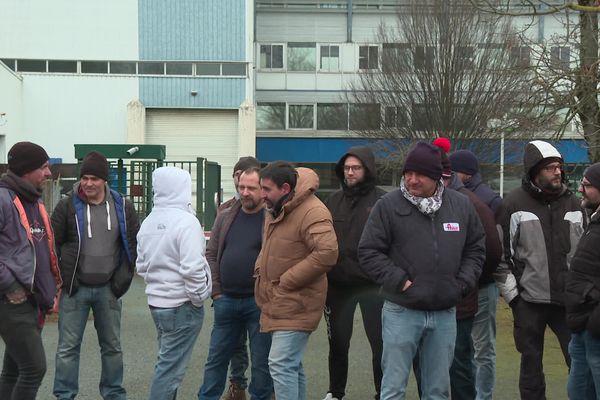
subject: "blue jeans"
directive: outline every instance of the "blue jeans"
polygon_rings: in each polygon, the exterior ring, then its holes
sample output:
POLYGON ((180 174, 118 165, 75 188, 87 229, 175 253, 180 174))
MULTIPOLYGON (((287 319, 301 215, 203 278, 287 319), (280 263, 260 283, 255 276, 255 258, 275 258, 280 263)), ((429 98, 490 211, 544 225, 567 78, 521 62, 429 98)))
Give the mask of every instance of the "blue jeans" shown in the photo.
POLYGON ((306 382, 302 362, 310 334, 310 332, 300 331, 275 331, 272 335, 272 343, 269 355, 269 368, 273 381, 276 400, 306 400, 306 382))
POLYGON ((248 340, 247 331, 243 330, 230 362, 230 382, 238 384, 242 389, 247 389, 247 379, 245 375, 249 365, 249 360, 247 346, 247 338, 248 340))
POLYGON ((271 336, 267 333, 261 333, 259 324, 260 316, 260 310, 256 304, 254 297, 238 298, 223 295, 214 301, 214 323, 211 335, 208 358, 204 368, 204 378, 198 394, 199 400, 219 400, 224 390, 227 377, 227 367, 239 342, 241 331, 247 331, 250 343, 251 365, 251 382, 248 390, 252 399, 261 400, 267 400, 271 398, 273 386, 268 367, 268 356, 271 344, 271 336))
POLYGON ((68 296, 64 291, 60 301, 58 328, 59 332, 58 347, 56 355, 54 387, 53 392, 58 399, 74 399, 78 392, 78 381, 80 354, 81 345, 89 313, 91 308, 94 316, 94 325, 97 332, 101 353, 101 372, 99 388, 102 399, 126 399, 126 392, 122 385, 123 375, 123 359, 120 338, 121 308, 121 300, 116 298, 108 285, 97 287, 80 286, 78 290, 73 296, 68 296))
POLYGON ((159 308, 151 307, 150 311, 156 327, 158 340, 158 356, 150 391, 149 400, 172 400, 176 398, 177 390, 185 373, 197 338, 202 327, 204 315, 204 308, 195 306, 188 302, 176 308, 159 308))
POLYGON ((475 399, 475 379, 473 367, 473 346, 471 336, 473 322, 473 318, 468 318, 457 320, 457 332, 455 346, 454 358, 450 369, 451 391, 451 397, 454 399, 475 399))
POLYGON ((492 400, 495 381, 496 353, 496 312, 498 297, 498 289, 495 283, 489 283, 479 289, 478 296, 478 310, 474 318, 471 336, 473 341, 476 396, 476 400, 492 400))
POLYGON ((445 399, 450 399, 450 382, 449 371, 453 359, 456 336, 456 318, 455 307, 446 310, 436 311, 427 311, 413 310, 385 300, 382 313, 383 337, 383 356, 382 360, 383 374, 381 393, 381 400, 405 400, 407 384, 414 357, 418 353, 421 378, 422 400, 445 399))
POLYGON ((571 400, 592 400, 597 398, 595 393, 600 393, 600 339, 593 337, 586 331, 572 335, 569 345, 569 353, 571 357, 571 367, 567 385, 569 398, 571 400))

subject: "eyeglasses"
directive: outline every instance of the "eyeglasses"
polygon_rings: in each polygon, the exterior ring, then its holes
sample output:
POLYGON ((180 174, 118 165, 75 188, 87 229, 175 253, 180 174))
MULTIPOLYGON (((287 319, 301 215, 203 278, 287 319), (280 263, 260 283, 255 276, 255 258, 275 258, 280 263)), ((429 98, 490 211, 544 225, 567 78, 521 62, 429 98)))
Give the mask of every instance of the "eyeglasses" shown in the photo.
POLYGON ((580 185, 583 189, 585 192, 586 188, 594 186, 590 183, 588 182, 584 182, 583 179, 581 182, 580 180, 580 185))
POLYGON ((343 170, 345 171, 343 172, 348 172, 351 170, 354 172, 358 172, 362 171, 363 167, 360 165, 344 165, 343 170))
POLYGON ((549 173, 553 173, 557 170, 561 170, 562 168, 562 164, 558 163, 556 164, 550 164, 542 168, 545 171, 549 173))

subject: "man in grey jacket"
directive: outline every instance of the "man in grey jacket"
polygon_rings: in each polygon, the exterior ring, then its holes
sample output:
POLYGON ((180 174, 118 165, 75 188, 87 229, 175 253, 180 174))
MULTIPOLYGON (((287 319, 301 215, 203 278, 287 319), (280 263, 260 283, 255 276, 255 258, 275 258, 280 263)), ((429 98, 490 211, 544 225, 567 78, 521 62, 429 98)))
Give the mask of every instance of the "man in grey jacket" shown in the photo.
POLYGON ((94 151, 85 156, 80 168, 80 180, 75 186, 72 194, 60 201, 52 215, 52 224, 55 234, 61 272, 64 278, 64 283, 60 303, 58 328, 59 334, 53 394, 60 400, 72 399, 77 395, 80 351, 82 339, 90 310, 94 313, 94 322, 101 350, 102 368, 100 379, 100 394, 104 399, 119 400, 127 398, 122 384, 123 376, 123 359, 120 341, 121 303, 120 297, 127 291, 133 277, 136 255, 136 236, 139 229, 139 222, 132 203, 117 192, 110 190, 107 184, 109 171, 107 159, 100 153, 94 151))
POLYGON ((361 267, 370 278, 380 286, 386 300, 383 307, 383 376, 380 400, 405 399, 406 387, 414 356, 418 353, 421 371, 422 399, 450 398, 450 384, 449 371, 453 358, 456 333, 456 305, 464 295, 476 287, 485 257, 484 230, 473 206, 467 197, 455 191, 445 190, 441 178, 442 170, 440 153, 436 147, 419 141, 406 157, 400 188, 387 194, 376 203, 368 219, 359 244, 358 253, 361 267))

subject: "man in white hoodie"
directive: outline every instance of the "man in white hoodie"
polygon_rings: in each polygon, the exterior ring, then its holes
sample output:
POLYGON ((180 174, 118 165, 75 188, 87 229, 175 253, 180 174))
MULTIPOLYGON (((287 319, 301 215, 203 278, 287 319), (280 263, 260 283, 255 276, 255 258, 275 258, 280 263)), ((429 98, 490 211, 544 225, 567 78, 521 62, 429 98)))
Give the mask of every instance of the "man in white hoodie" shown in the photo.
POLYGON ((175 167, 160 167, 153 172, 154 207, 149 215, 143 222, 138 235, 138 245, 137 272, 145 279, 149 307, 158 332, 159 350, 149 400, 166 400, 175 399, 178 387, 184 375, 195 343, 202 326, 204 315, 203 303, 210 295, 212 288, 210 269, 205 256, 205 241, 203 229, 191 209, 191 178, 188 172, 175 167))

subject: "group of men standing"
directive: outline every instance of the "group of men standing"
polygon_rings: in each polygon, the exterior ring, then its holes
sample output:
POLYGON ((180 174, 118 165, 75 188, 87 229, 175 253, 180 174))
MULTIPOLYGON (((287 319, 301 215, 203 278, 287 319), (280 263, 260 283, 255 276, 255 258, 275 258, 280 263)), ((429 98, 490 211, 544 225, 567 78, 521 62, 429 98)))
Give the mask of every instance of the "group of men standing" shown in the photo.
POLYGON ((131 284, 135 266, 145 281, 150 313, 157 328, 159 351, 149 398, 174 400, 203 321, 205 299, 213 297, 214 318, 203 381, 198 394, 199 400, 219 400, 225 389, 229 363, 234 371, 227 400, 245 399, 245 388, 237 381, 250 360, 251 377, 248 389, 251 399, 306 400, 306 382, 302 362, 309 338, 324 314, 329 342, 329 388, 324 400, 339 400, 345 397, 354 313, 358 305, 372 353, 372 373, 376 399, 404 399, 410 370, 415 370, 421 399, 492 399, 495 379, 495 315, 498 289, 513 311, 515 344, 521 356, 519 387, 522 399, 545 399, 542 356, 546 325, 556 334, 570 371, 568 389, 570 399, 594 399, 600 388, 600 252, 597 240, 600 217, 594 212, 588 222, 582 207, 597 211, 600 206, 600 163, 589 166, 579 187, 581 202, 566 188, 562 156, 550 143, 532 140, 525 149, 523 184, 502 199, 483 183, 476 157, 464 149, 447 155, 447 144, 417 142, 406 155, 399 188, 387 194, 377 187, 377 169, 373 152, 364 146, 350 148, 334 167, 342 186, 322 203, 315 195, 320 180, 314 171, 277 160, 261 169, 258 160, 244 156, 233 169, 237 196, 220 209, 207 247, 202 228, 191 210, 191 176, 175 167, 161 167, 153 172, 154 208, 140 228, 132 203, 108 187, 108 162, 101 153, 90 152, 80 166, 80 180, 49 217, 40 200, 42 184, 50 175, 46 150, 30 142, 19 142, 9 152, 9 172, 0 179, 0 290, 3 295, 0 334, 6 345, 0 384, 0 399, 34 399, 45 372, 45 357, 40 334, 45 314, 51 311, 60 289, 59 334, 53 394, 59 399, 73 399, 77 395, 80 345, 90 309, 101 349, 100 395, 105 399, 126 399, 120 342, 121 299, 131 284))

